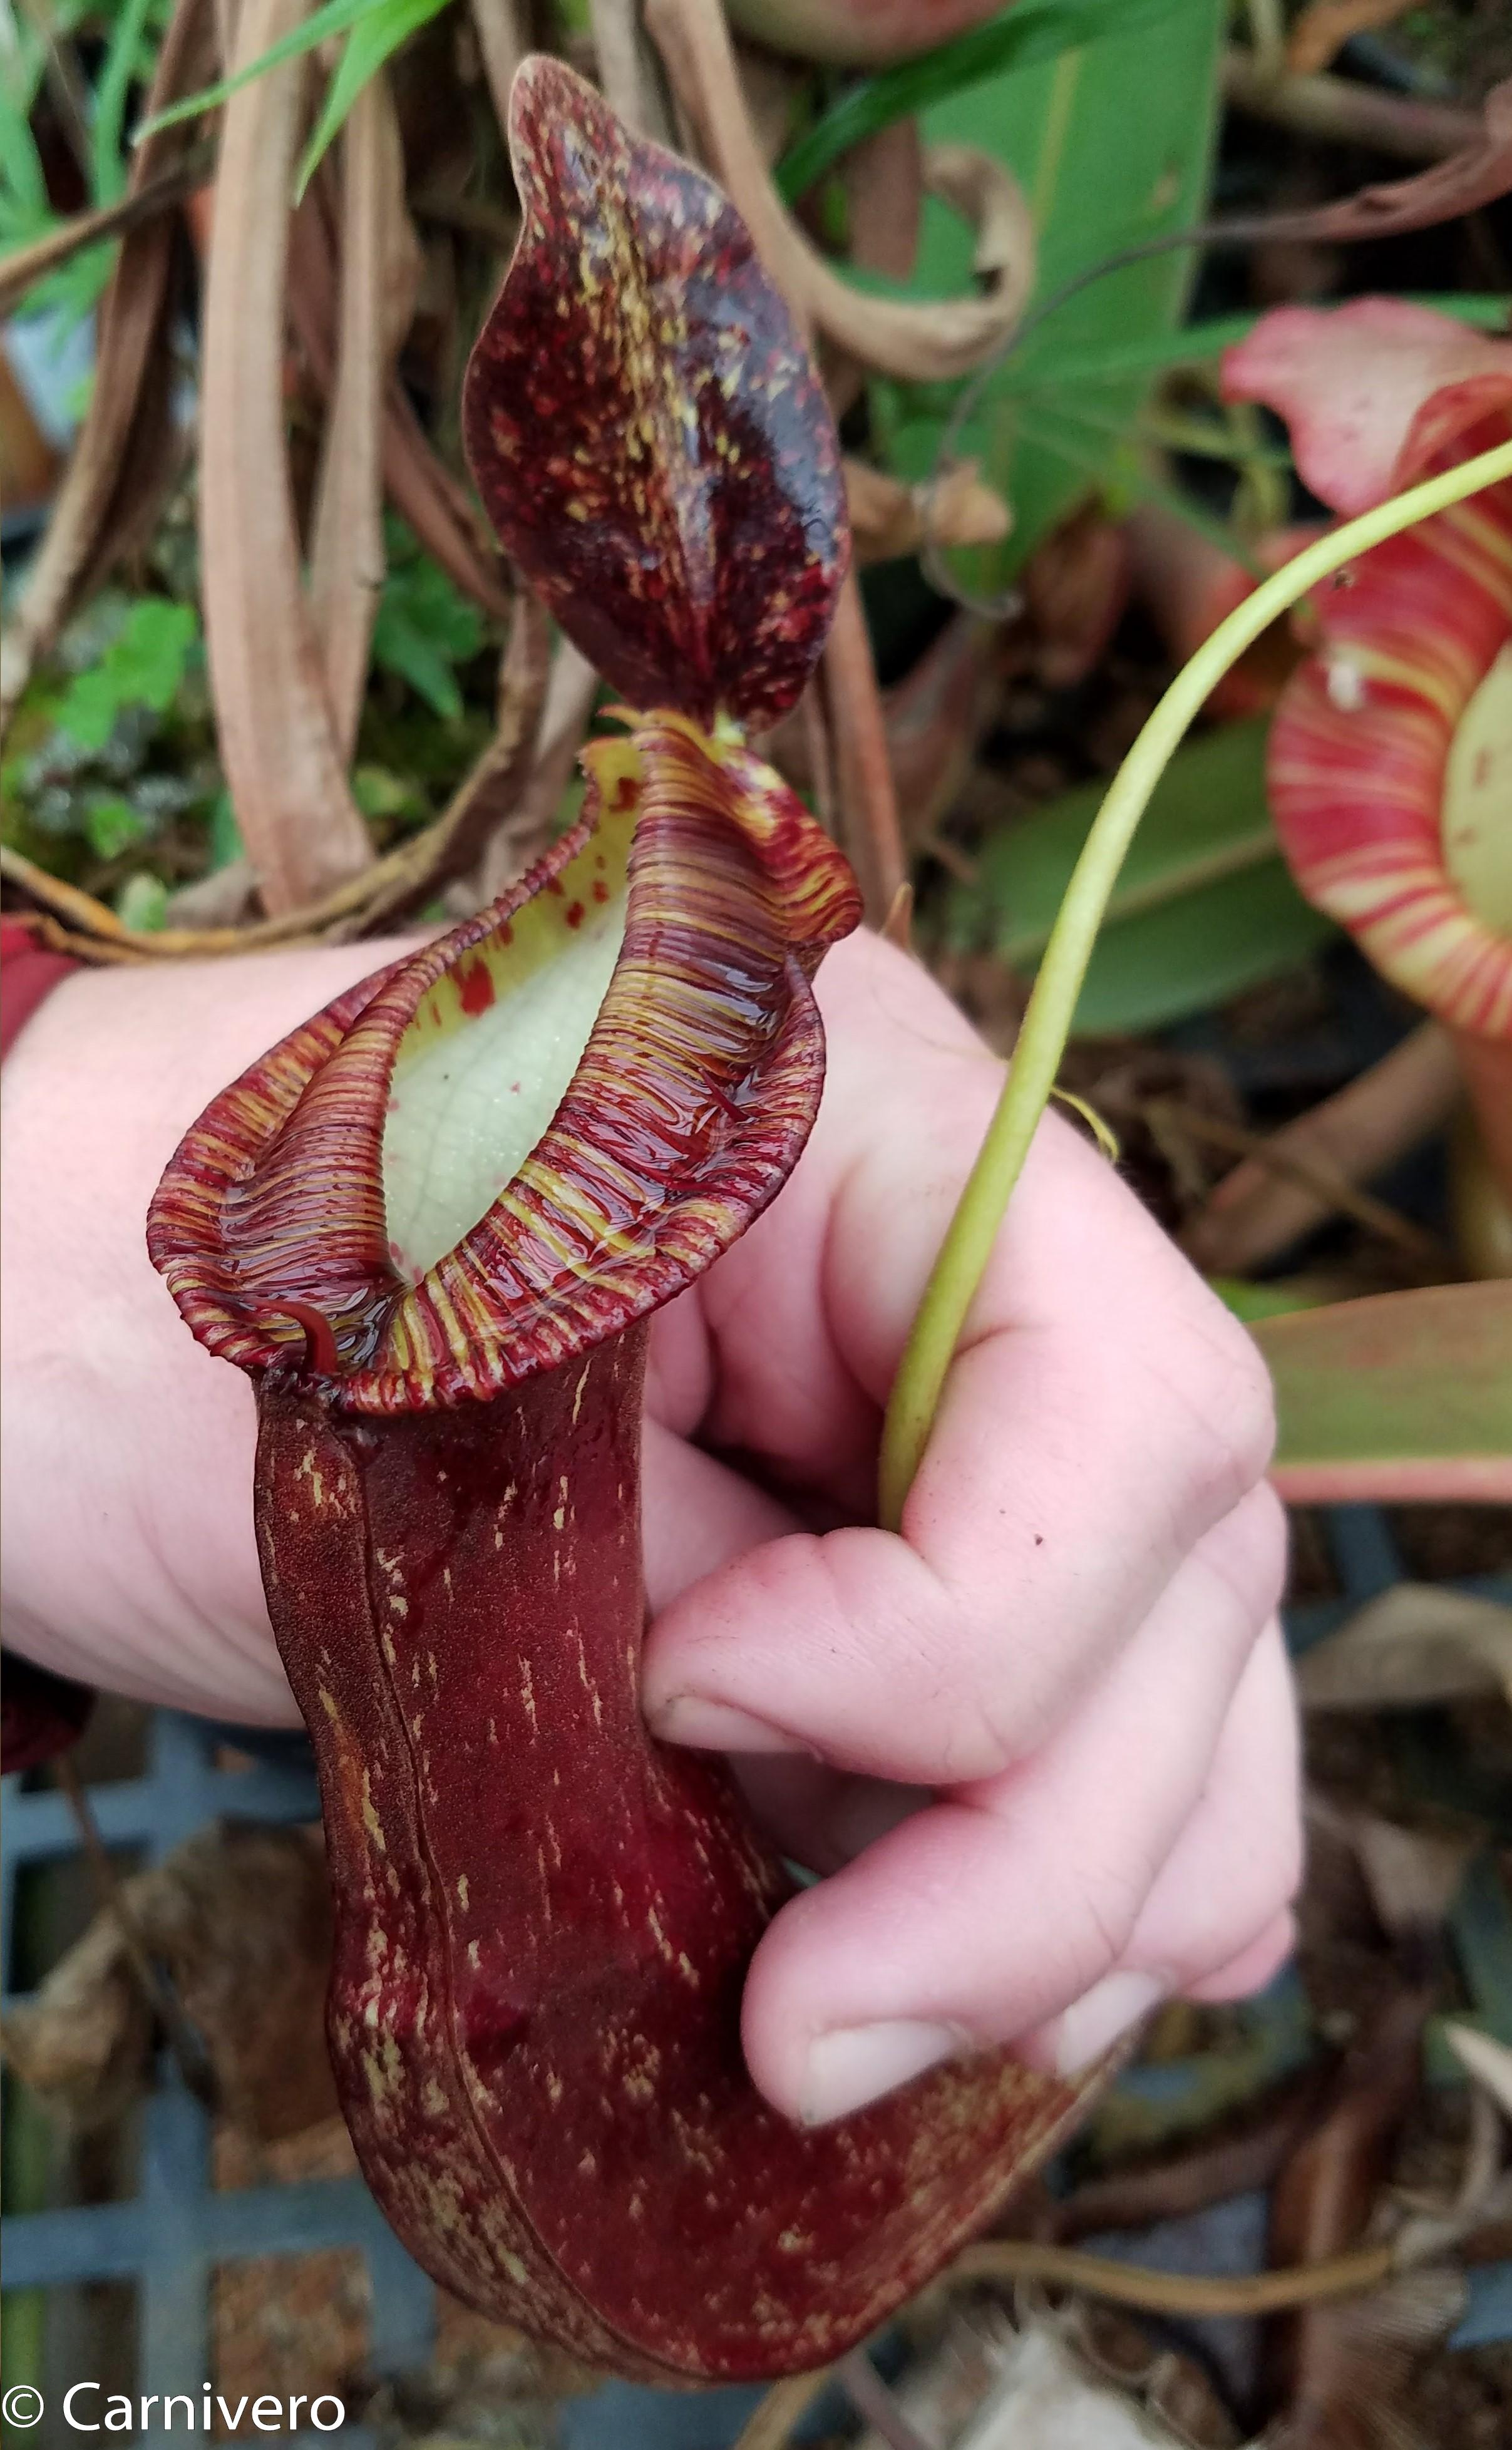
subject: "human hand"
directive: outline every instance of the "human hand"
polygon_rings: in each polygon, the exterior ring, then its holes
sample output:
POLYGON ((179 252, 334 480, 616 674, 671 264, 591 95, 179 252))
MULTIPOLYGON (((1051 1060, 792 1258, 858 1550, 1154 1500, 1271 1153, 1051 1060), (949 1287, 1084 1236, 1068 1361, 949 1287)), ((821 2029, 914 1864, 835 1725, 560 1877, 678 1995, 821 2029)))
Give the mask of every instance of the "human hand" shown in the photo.
MULTIPOLYGON (((759 1948, 746 1989, 745 2040, 756 2081, 789 2114, 836 2115, 950 2050, 1007 2038, 1040 2063, 1080 2064, 1164 1991, 1231 1996, 1264 1979, 1286 1951, 1298 1849, 1292 1704, 1273 1617, 1284 1555, 1280 1508, 1264 1485, 1270 1402, 1252 1348, 1104 1163, 1054 1116, 1043 1123, 956 1360, 900 1540, 871 1527, 880 1411, 931 1260, 996 1098, 1000 1070, 922 972, 871 939, 840 945, 820 974, 831 1073, 815 1136, 779 1202, 654 1328, 647 1440, 648 1716, 668 1739, 727 1748, 788 1851, 832 1876, 785 1908, 759 1948)), ((76 977, 43 1006, 7 1064, 7 1634, 16 1647, 83 1680, 227 1717, 293 1720, 258 1580, 250 1508, 253 1408, 243 1380, 193 1345, 144 1254, 145 1204, 180 1134, 214 1093, 268 1044, 397 948, 372 945, 279 956, 223 968, 76 977)))

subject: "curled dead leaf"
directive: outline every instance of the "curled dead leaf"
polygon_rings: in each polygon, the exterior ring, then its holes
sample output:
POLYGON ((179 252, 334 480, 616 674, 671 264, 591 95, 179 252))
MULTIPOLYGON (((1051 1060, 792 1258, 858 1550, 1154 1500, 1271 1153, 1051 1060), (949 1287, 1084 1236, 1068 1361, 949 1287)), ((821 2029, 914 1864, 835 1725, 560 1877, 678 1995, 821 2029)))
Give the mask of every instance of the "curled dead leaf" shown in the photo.
POLYGON ((1297 1672, 1304 1705, 1314 1710, 1403 1708, 1498 1692, 1512 1701, 1512 1606, 1449 1588, 1404 1582, 1368 1603, 1303 1657, 1297 1672))
POLYGON ((960 461, 931 485, 909 485, 863 461, 846 457, 843 467, 854 555, 863 565, 917 553, 927 536, 945 548, 988 544, 1002 540, 1011 532, 1011 512, 1000 495, 980 477, 978 461, 960 461))

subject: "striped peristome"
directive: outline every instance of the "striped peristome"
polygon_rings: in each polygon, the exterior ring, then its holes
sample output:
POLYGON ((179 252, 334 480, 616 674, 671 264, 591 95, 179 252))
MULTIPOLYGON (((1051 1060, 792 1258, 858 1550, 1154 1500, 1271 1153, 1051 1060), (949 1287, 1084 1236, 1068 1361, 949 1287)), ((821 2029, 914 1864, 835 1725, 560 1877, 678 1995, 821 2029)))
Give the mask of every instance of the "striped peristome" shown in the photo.
MULTIPOLYGON (((1349 930, 1384 975, 1461 1032, 1499 1040, 1512 1035, 1512 484, 1502 482, 1378 545, 1310 599, 1310 651, 1285 688, 1272 727, 1267 765, 1270 803, 1287 859, 1306 896, 1349 930)), ((1512 430, 1512 342, 1488 340, 1400 301, 1366 300, 1331 313, 1290 307, 1267 318, 1224 361, 1230 396, 1262 399, 1289 417, 1300 469, 1315 491, 1351 512, 1506 440, 1512 430)))

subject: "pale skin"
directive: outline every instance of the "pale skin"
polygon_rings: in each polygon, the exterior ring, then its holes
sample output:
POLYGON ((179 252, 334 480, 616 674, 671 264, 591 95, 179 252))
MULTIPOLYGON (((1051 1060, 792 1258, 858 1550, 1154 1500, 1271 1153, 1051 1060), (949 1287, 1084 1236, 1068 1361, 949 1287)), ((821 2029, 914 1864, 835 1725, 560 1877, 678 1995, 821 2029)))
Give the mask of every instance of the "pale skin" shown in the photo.
MULTIPOLYGON (((997 1097, 1001 1069, 921 969, 870 938, 833 951, 818 981, 829 1042, 828 1084, 811 1143, 777 1203, 653 1328, 645 1481, 649 1624, 643 1687, 649 1724, 668 1740, 727 1750, 788 1852, 829 1876, 781 1912, 755 1955, 743 2025, 753 2078, 782 2111, 817 2122, 858 2106, 943 2054, 1006 2040, 1037 2065, 1079 2068, 1163 1994, 1229 1999, 1263 1984, 1288 1954, 1300 1857, 1295 1712, 1275 1618, 1286 1555, 1282 1510, 1264 1478, 1273 1434, 1268 1386, 1252 1347, 1102 1158, 1056 1115, 1044 1121, 963 1335, 900 1539, 873 1527, 880 1411, 935 1251, 997 1097)), ((197 1348, 144 1254, 144 1212, 176 1140, 213 1095, 267 1046, 399 946, 369 943, 210 965, 74 975, 35 1014, 4 1066, 5 1630, 10 1646, 87 1682, 227 1719, 294 1721, 258 1578, 250 1499, 255 1412, 247 1381, 197 1348)))

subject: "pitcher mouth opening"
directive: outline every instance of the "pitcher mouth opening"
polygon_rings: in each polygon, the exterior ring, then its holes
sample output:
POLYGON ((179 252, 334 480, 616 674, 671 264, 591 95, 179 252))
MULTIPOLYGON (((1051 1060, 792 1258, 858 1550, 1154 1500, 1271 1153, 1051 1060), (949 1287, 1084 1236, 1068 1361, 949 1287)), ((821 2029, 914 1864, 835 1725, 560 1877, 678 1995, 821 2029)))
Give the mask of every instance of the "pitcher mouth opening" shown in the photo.
POLYGON ((790 1170, 817 1108, 824 1054, 808 980, 824 946, 857 924, 859 902, 845 864, 788 788, 724 727, 713 736, 680 715, 653 712, 591 748, 586 812, 530 875, 490 909, 355 989, 271 1052, 219 1099, 184 1141, 149 1217, 149 1249, 192 1329, 211 1350, 251 1370, 278 1367, 318 1374, 340 1407, 380 1413, 489 1395, 586 1350, 684 1288, 765 1206, 790 1170))

